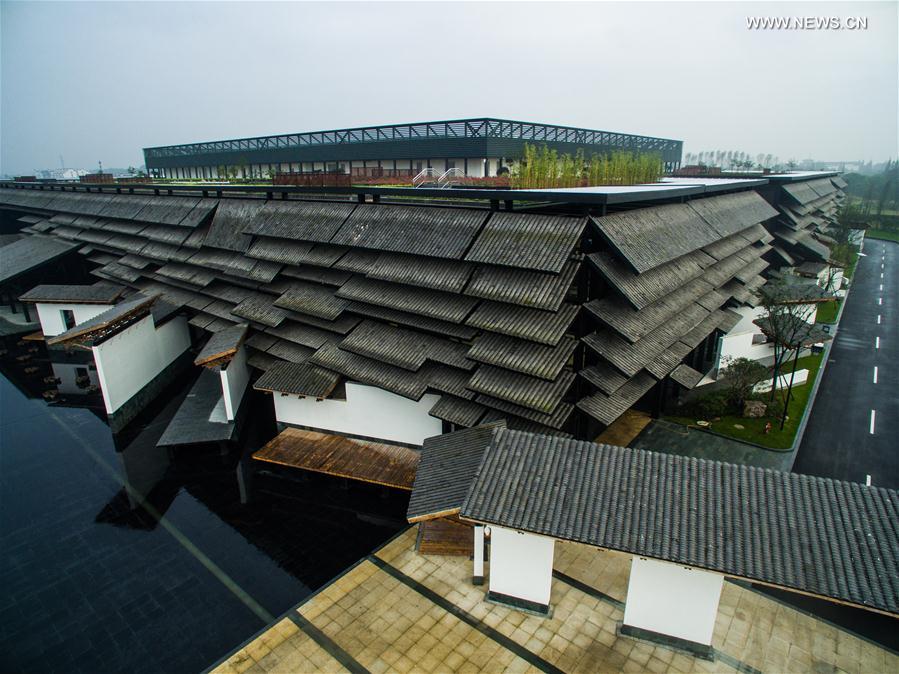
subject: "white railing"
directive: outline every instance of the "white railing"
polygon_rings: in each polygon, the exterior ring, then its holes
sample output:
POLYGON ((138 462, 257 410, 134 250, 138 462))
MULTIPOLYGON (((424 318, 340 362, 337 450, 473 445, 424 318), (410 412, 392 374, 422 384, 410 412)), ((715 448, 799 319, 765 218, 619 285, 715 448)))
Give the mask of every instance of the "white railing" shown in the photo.
POLYGON ((438 181, 440 177, 436 169, 429 167, 420 171, 412 180, 413 187, 419 187, 426 183, 433 183, 438 181))
POLYGON ((459 168, 450 168, 440 175, 437 182, 439 188, 443 189, 451 187, 456 182, 455 179, 460 177, 464 177, 465 174, 463 170, 459 168))

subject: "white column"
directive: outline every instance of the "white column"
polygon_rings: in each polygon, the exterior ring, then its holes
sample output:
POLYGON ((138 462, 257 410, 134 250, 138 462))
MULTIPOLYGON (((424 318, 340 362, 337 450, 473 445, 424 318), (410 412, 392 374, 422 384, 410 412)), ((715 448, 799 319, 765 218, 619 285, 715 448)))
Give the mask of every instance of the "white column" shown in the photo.
POLYGON ((699 654, 707 656, 711 654, 711 643, 723 582, 723 575, 717 573, 634 556, 632 562, 622 629, 623 634, 657 641, 674 642, 699 654))
POLYGON ((551 592, 554 539, 495 526, 491 526, 491 567, 489 581, 488 599, 515 607, 543 614, 548 613, 551 592))
POLYGON ((473 529, 474 542, 473 549, 473 577, 472 581, 474 585, 482 585, 484 581, 484 531, 485 527, 481 525, 475 525, 473 529))

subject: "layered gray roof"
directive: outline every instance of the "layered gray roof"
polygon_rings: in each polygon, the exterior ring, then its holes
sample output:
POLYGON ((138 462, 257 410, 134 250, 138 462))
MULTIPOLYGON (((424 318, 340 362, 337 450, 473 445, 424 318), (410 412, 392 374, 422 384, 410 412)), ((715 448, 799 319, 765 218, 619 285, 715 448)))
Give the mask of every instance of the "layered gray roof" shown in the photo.
POLYGON ((567 439, 500 428, 491 430, 489 441, 476 429, 442 437, 429 462, 429 445, 424 448, 408 514, 414 520, 460 503, 459 515, 466 520, 514 529, 703 569, 810 594, 893 615, 899 615, 899 492, 829 479, 567 439), (441 459, 452 454, 457 465, 441 459))
POLYGON ((281 362, 310 368, 279 368, 279 376, 262 384, 309 396, 328 388, 304 381, 305 373, 329 372, 328 383, 348 378, 418 400, 428 391, 440 396, 431 414, 457 426, 470 426, 496 414, 519 427, 548 432, 592 432, 583 422, 592 418, 606 424, 679 366, 691 349, 727 322, 723 307, 750 302, 763 277, 769 234, 760 224, 774 212, 755 192, 737 192, 654 208, 639 208, 603 217, 448 206, 350 202, 339 198, 319 200, 224 197, 133 195, 0 189, 0 203, 34 212, 46 240, 77 247, 95 264, 94 275, 155 295, 191 313, 190 324, 225 338, 236 324, 248 323, 247 347, 250 364, 264 371, 281 362))

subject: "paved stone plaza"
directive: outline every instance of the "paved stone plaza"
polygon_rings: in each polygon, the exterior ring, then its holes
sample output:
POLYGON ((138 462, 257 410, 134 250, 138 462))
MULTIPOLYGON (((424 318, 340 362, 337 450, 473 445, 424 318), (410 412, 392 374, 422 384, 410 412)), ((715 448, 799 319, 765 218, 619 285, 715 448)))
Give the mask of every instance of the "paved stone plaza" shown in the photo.
POLYGON ((549 671, 584 672, 846 672, 850 673, 899 671, 899 657, 879 647, 737 584, 725 583, 713 643, 717 655, 714 662, 700 660, 680 652, 618 635, 630 566, 630 557, 570 543, 557 543, 550 619, 534 616, 484 601, 485 587, 471 585, 471 561, 458 557, 423 557, 414 551, 416 528, 411 528, 322 590, 233 654, 212 671, 220 673, 336 671, 407 672, 549 671))

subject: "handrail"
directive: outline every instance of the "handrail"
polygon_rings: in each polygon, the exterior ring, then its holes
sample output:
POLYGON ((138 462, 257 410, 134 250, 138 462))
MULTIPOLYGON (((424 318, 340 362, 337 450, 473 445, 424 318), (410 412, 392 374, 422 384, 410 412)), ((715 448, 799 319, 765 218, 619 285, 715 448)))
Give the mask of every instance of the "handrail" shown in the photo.
POLYGON ((454 167, 447 170, 442 174, 439 177, 437 181, 438 187, 444 189, 450 187, 455 183, 454 178, 464 177, 465 175, 464 170, 454 167))
POLYGON ((426 183, 438 182, 440 177, 438 174, 436 169, 432 167, 428 167, 421 170, 412 180, 412 185, 417 188, 426 183))

